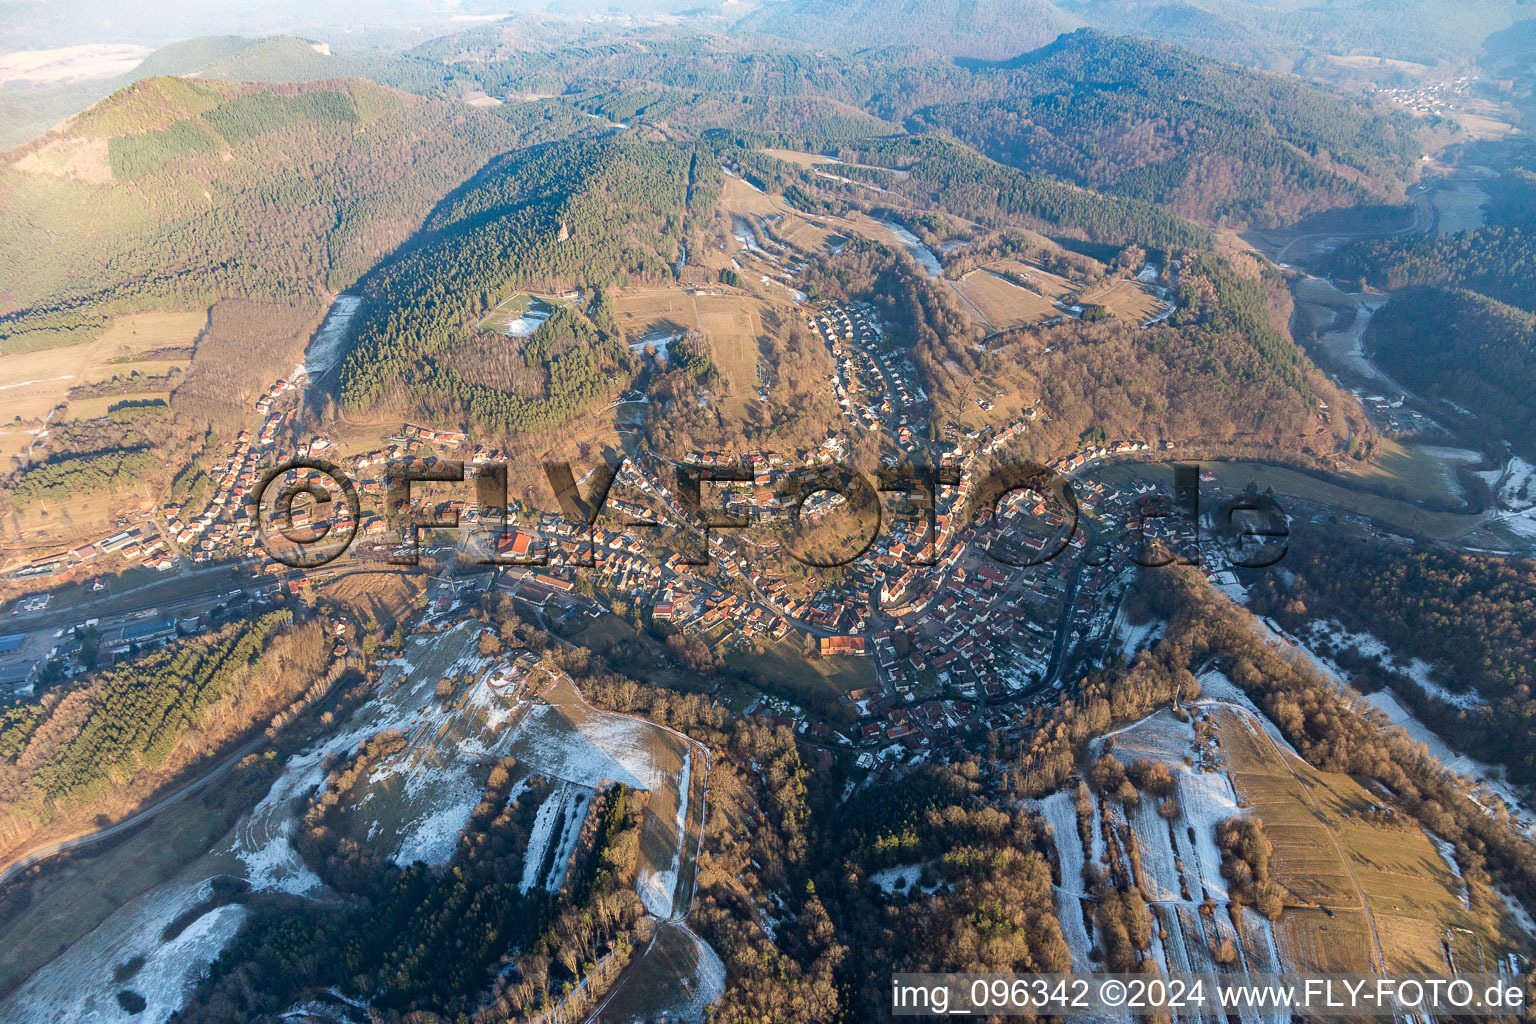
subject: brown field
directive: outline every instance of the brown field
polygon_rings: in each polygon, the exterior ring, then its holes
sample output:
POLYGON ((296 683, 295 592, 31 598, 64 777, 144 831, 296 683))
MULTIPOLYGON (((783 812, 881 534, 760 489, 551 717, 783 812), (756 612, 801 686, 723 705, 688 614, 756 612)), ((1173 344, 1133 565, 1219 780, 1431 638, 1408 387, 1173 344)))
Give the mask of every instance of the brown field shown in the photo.
POLYGON ((1154 295, 1137 282, 1123 278, 1116 278, 1096 285, 1086 290, 1076 298, 1078 303, 1103 305, 1112 315, 1125 319, 1142 322, 1162 312, 1164 308, 1154 295))
POLYGON ((1297 908, 1288 908, 1274 926, 1276 941, 1289 969, 1314 972, 1354 973, 1368 971, 1374 960, 1373 941, 1368 921, 1361 912, 1338 913, 1330 918, 1321 910, 1297 908))
POLYGON ((970 272, 954 284, 957 289, 994 329, 1001 329, 1038 322, 1057 314, 1057 309, 1049 299, 1019 286, 986 269, 978 269, 970 272))
MULTIPOLYGON (((1261 818, 1274 849, 1272 868, 1275 878, 1299 900, 1312 901, 1335 912, 1334 919, 1312 908, 1288 906, 1275 930, 1282 949, 1302 958, 1297 968, 1359 970, 1374 949, 1366 918, 1358 913, 1363 897, 1376 921, 1376 938, 1390 970, 1438 970, 1445 964, 1440 941, 1447 928, 1478 928, 1483 923, 1463 906, 1460 882, 1423 832, 1416 828, 1368 824, 1347 815, 1370 809, 1380 802, 1348 775, 1319 771, 1290 755, 1281 753, 1248 717, 1222 709, 1213 714, 1236 791, 1247 805, 1245 812, 1261 818)), ((1485 941, 1493 941, 1498 932, 1484 932, 1485 941)))
POLYGON ((698 327, 697 314, 692 295, 684 290, 672 288, 615 290, 613 297, 619 324, 634 341, 649 327, 664 322, 674 323, 682 327, 698 327))
POLYGON ((732 381, 734 395, 740 396, 751 392, 756 384, 759 353, 757 338, 762 332, 758 300, 742 295, 699 295, 694 298, 698 325, 710 341, 718 368, 732 381))
MULTIPOLYGON (((129 361, 135 354, 160 348, 192 346, 208 320, 206 312, 142 313, 117 319, 100 337, 87 344, 0 356, 0 392, 8 417, 20 416, 23 421, 41 420, 50 410, 65 402, 70 388, 84 382, 108 379, 115 374, 123 375, 139 365, 129 361)), ((156 360, 144 365, 186 365, 182 363, 156 360)))
POLYGON ((413 611, 416 597, 424 588, 425 581, 421 578, 397 571, 386 571, 353 573, 333 580, 320 586, 316 593, 352 608, 361 619, 379 624, 383 630, 391 624, 402 620, 413 611))
POLYGON ((771 225, 770 229, 775 236, 786 244, 809 253, 821 251, 830 251, 846 239, 824 227, 801 216, 785 215, 771 225))
POLYGON ((618 322, 633 343, 652 329, 696 329, 702 331, 710 343, 716 365, 732 382, 733 398, 740 398, 755 391, 759 353, 757 339, 763 331, 760 316, 761 301, 752 295, 730 294, 694 294, 677 287, 616 292, 614 298, 618 322))
POLYGON ((1070 281, 1032 264, 1016 260, 999 260, 987 266, 995 272, 1013 276, 1027 283, 1030 287, 1051 299, 1058 299, 1076 290, 1076 286, 1070 281))
POLYGON ((769 156, 807 168, 818 166, 835 162, 832 158, 821 155, 783 149, 770 148, 763 150, 769 156))
POLYGON ((26 451, 33 439, 34 435, 26 430, 8 429, 0 431, 0 472, 7 471, 11 468, 9 460, 13 457, 19 457, 26 451))
POLYGON ((721 207, 730 213, 775 216, 784 214, 799 215, 780 195, 761 192, 740 178, 727 175, 722 193, 721 207))

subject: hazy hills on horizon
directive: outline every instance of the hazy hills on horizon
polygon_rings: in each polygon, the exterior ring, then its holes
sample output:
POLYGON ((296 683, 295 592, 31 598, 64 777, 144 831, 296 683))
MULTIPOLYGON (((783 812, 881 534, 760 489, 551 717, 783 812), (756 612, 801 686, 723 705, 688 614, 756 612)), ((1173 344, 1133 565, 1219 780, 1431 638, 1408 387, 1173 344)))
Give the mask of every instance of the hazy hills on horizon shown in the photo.
MULTIPOLYGON (((356 75, 419 92, 413 77, 443 78, 443 63, 420 56, 483 27, 516 25, 525 48, 555 47, 581 38, 597 44, 628 38, 688 37, 720 32, 823 52, 910 48, 959 61, 1011 61, 1079 27, 1168 41, 1210 57, 1270 70, 1291 70, 1307 58, 1327 54, 1360 54, 1420 63, 1472 60, 1482 54, 1485 41, 1524 36, 1523 0, 1331 1, 1320 8, 1295 4, 1268 6, 1237 0, 773 0, 700 6, 688 0, 649 0, 623 5, 628 17, 612 16, 613 5, 587 0, 558 0, 548 3, 514 2, 495 9, 471 1, 448 20, 423 19, 418 32, 376 31, 365 18, 347 23, 344 10, 316 24, 281 5, 269 19, 231 17, 236 33, 191 34, 224 23, 166 18, 164 23, 185 26, 191 37, 161 46, 129 74, 62 85, 0 90, 0 147, 16 146, 130 82, 162 74, 258 81, 298 81, 356 75), (331 51, 326 55, 310 47, 310 39, 331 51)), ((42 45, 145 38, 110 18, 43 37, 20 23, 8 38, 42 45)), ((92 4, 65 4, 60 9, 95 9, 92 4)), ((18 13, 39 6, 18 3, 18 13)))

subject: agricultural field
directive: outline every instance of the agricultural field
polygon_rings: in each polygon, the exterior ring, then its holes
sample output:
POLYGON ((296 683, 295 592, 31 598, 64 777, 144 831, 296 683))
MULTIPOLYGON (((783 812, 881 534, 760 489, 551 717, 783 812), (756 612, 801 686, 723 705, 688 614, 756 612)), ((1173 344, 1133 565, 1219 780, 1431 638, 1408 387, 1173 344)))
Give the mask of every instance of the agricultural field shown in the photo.
POLYGON ((693 294, 679 288, 656 288, 652 289, 616 289, 613 294, 617 322, 633 344, 655 329, 673 329, 682 330, 699 328, 698 316, 693 294))
POLYGON ((762 301, 750 295, 695 293, 676 288, 615 291, 614 298, 618 323, 624 330, 632 347, 651 344, 663 349, 670 340, 690 330, 700 330, 709 341, 717 367, 732 381, 733 398, 750 394, 756 382, 759 353, 757 338, 763 333, 760 312, 762 301))
POLYGON ((758 189, 742 178, 727 175, 721 197, 721 208, 730 214, 772 217, 788 214, 798 216, 799 212, 787 203, 781 195, 766 193, 758 189))
POLYGON ((1058 314, 1056 306, 1048 299, 1011 282, 988 269, 978 269, 969 272, 954 284, 955 288, 986 321, 993 328, 999 330, 1038 322, 1058 314))
POLYGON ((823 165, 837 163, 834 158, 822 155, 777 148, 769 148, 762 151, 768 155, 777 159, 805 168, 813 168, 823 165))
MULTIPOLYGON (((118 318, 97 339, 84 344, 0 356, 0 393, 7 413, 30 425, 39 424, 55 408, 67 402, 69 390, 77 385, 101 382, 115 377, 126 378, 135 372, 142 376, 161 376, 173 368, 186 369, 192 349, 207 322, 206 311, 171 313, 146 313, 118 318), (140 354, 167 349, 184 350, 188 358, 139 358, 140 354)), ((9 454, 26 444, 11 436, 0 449, 9 454)))
POLYGON ((1076 303, 1101 305, 1116 317, 1141 323, 1163 312, 1165 308, 1162 302, 1149 290, 1138 282, 1124 278, 1115 278, 1086 289, 1075 298, 1076 303))
MULTIPOLYGON (((1096 798, 1094 847, 1107 867, 1123 847, 1147 899, 1159 901, 1162 924, 1170 932, 1160 945, 1169 970, 1203 969, 1202 960, 1232 925, 1231 914, 1219 911, 1213 917, 1194 913, 1206 897, 1224 903, 1230 894, 1213 837, 1216 824, 1230 817, 1257 817, 1272 847, 1271 876, 1283 894, 1284 912, 1272 923, 1248 908, 1242 912, 1241 949, 1251 968, 1354 972, 1385 964, 1389 971, 1445 971, 1444 943, 1467 929, 1475 937, 1463 955, 1475 958, 1478 941, 1489 955, 1504 945, 1500 923, 1469 909, 1457 868, 1416 824, 1367 817, 1382 801, 1346 775, 1318 771, 1305 763, 1219 671, 1201 676, 1205 696, 1181 719, 1165 709, 1096 744, 1128 766, 1139 761, 1163 763, 1174 777, 1181 816, 1169 828, 1148 796, 1130 808, 1096 798), (1271 962, 1278 953, 1281 968, 1255 967, 1271 962)), ((1069 862, 1082 858, 1069 792, 1039 802, 1056 835, 1066 886, 1069 862)), ((1075 937, 1064 919, 1069 944, 1075 937)), ((1075 949, 1090 937, 1076 936, 1075 949)))
POLYGON ((784 214, 768 228, 774 236, 786 244, 807 253, 814 253, 820 251, 831 252, 841 247, 846 238, 811 220, 802 215, 784 214))
POLYGON ((744 395, 750 393, 757 380, 759 355, 757 339, 762 332, 758 301, 748 296, 730 295, 696 295, 695 302, 698 325, 710 342, 718 368, 732 381, 734 395, 744 395))
POLYGON ((1463 489, 1457 479, 1457 467, 1477 465, 1482 459, 1481 453, 1470 450, 1428 445, 1411 441, 1401 442, 1388 438, 1379 438, 1376 458, 1373 462, 1356 467, 1353 475, 1365 485, 1375 488, 1389 488, 1410 501, 1425 501, 1440 505, 1454 505, 1464 501, 1463 489))
POLYGON ((1073 282, 1034 265, 1017 260, 999 260, 988 265, 987 269, 1025 283, 1032 289, 1050 299, 1059 300, 1073 293, 1077 287, 1073 282))

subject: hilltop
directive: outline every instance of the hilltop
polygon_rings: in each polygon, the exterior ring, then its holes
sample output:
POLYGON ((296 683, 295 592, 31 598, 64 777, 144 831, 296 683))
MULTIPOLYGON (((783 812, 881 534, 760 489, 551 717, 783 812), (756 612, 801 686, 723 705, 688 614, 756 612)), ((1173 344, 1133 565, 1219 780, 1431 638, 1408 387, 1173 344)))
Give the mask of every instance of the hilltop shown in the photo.
POLYGON ((159 77, 125 87, 35 142, 5 155, 0 171, 6 217, 15 227, 0 243, 0 261, 5 285, 0 333, 5 350, 42 347, 118 308, 150 306, 195 307, 233 296, 276 302, 314 302, 347 286, 416 228, 432 206, 495 155, 542 127, 538 111, 524 122, 354 79, 263 85, 159 77))
POLYGON ((915 113, 917 126, 946 130, 998 161, 1114 194, 1158 203, 1198 221, 1269 225, 1291 223, 1316 210, 1401 197, 1403 184, 1414 177, 1420 152, 1419 129, 1407 115, 1372 110, 1358 101, 1287 78, 1214 61, 1170 45, 1080 29, 978 78, 975 93, 988 98, 936 104, 915 113))

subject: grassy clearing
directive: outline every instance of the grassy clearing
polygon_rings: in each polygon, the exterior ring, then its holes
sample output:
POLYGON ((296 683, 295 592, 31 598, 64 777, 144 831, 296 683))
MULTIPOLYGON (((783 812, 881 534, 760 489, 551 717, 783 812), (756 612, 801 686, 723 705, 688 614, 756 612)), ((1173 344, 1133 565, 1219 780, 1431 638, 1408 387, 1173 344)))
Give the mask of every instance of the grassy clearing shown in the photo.
POLYGON ((678 288, 632 290, 614 294, 618 322, 632 343, 651 335, 664 335, 689 330, 700 330, 710 343, 717 367, 731 380, 734 399, 742 400, 755 389, 759 356, 758 338, 763 332, 760 315, 761 300, 749 295, 731 294, 694 294, 678 288))
POLYGON ((501 302, 475 325, 475 330, 507 334, 512 323, 518 320, 531 310, 547 316, 555 306, 563 304, 558 299, 520 293, 501 302))
POLYGON ((798 644, 790 641, 771 641, 763 645, 762 655, 747 656, 737 653, 729 656, 726 661, 731 667, 760 678, 768 689, 797 694, 825 693, 829 691, 838 695, 876 684, 875 664, 868 658, 840 656, 812 660, 803 654, 798 644))
MULTIPOLYGON (((191 348, 207 321, 207 312, 149 313, 118 318, 95 340, 86 344, 0 356, 0 393, 7 415, 27 421, 42 419, 52 409, 66 402, 69 390, 78 384, 109 379, 114 375, 125 376, 137 367, 141 374, 149 372, 133 360, 138 354, 165 348, 191 348)), ((144 365, 186 367, 186 360, 153 360, 144 365)))
POLYGON ((1354 474, 1368 486, 1398 488, 1410 500, 1444 503, 1463 501, 1463 496, 1455 475, 1455 469, 1458 464, 1472 465, 1479 461, 1478 453, 1418 444, 1412 442, 1402 443, 1382 437, 1377 461, 1354 474))
POLYGON ((105 491, 72 498, 64 504, 38 503, 27 508, 14 510, 10 518, 11 531, 3 535, 5 540, 15 540, 19 543, 12 551, 19 554, 28 551, 39 556, 113 529, 121 517, 147 510, 153 503, 153 490, 145 483, 137 487, 116 493, 105 491))
POLYGON ((175 369, 185 370, 191 358, 165 359, 135 360, 121 363, 117 362, 93 365, 86 370, 81 378, 81 384, 94 384, 114 379, 129 380, 136 374, 141 377, 156 377, 165 376, 175 369))
POLYGON ((401 621, 414 610, 417 596, 424 588, 424 582, 421 578, 392 570, 353 573, 320 585, 317 594, 350 607, 363 619, 383 625, 401 621))
POLYGON ((986 269, 978 269, 968 273, 955 284, 956 289, 975 307, 992 327, 999 330, 1021 325, 1039 322, 1059 313, 1053 303, 1041 295, 1021 287, 986 269))
POLYGON ((1243 462, 1206 464, 1222 485, 1231 488, 1241 488, 1252 480, 1262 488, 1273 487, 1278 494, 1289 495, 1329 505, 1348 512, 1370 517, 1397 531, 1433 538, 1455 537, 1476 525, 1477 517, 1470 515, 1426 510, 1404 501, 1353 489, 1286 468, 1243 462))
POLYGON ((1030 288, 1051 299, 1059 299, 1075 291, 1078 287, 1072 282, 1032 264, 1016 260, 1000 260, 988 265, 989 269, 1007 276, 1011 276, 1027 284, 1030 288))
POLYGON ((1086 290, 1077 297, 1077 302, 1084 304, 1094 304, 1104 306, 1113 316, 1141 323, 1162 312, 1164 308, 1154 294, 1140 283, 1124 278, 1117 278, 1105 281, 1086 290))

